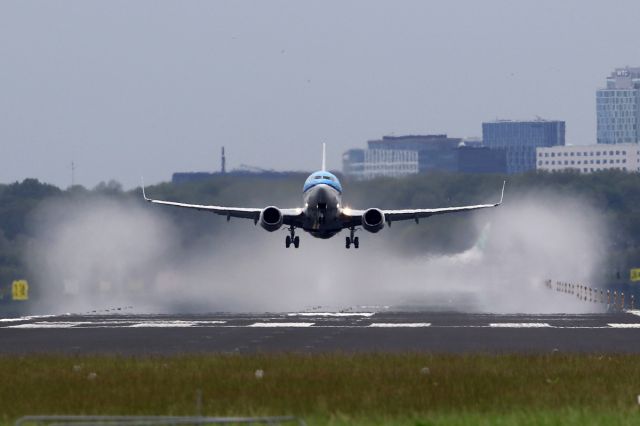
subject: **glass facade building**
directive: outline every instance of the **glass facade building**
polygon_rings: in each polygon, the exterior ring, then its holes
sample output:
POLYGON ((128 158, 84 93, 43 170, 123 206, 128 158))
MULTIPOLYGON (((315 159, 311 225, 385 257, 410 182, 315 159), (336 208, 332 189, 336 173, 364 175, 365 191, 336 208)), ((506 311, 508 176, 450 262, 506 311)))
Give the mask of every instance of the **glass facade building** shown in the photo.
POLYGON ((364 154, 365 158, 364 165, 364 179, 372 179, 378 177, 400 177, 418 173, 418 151, 381 149, 367 149, 364 154))
POLYGON ((498 173, 503 174, 507 172, 505 150, 501 149, 490 149, 486 147, 476 147, 462 146, 457 149, 458 165, 458 172, 475 174, 492 173, 498 173))
POLYGON ((365 149, 350 149, 343 154, 342 162, 343 164, 343 173, 348 176, 357 180, 364 179, 365 149))
POLYGON ((549 147, 561 145, 565 145, 565 121, 534 120, 534 121, 506 121, 486 122, 482 124, 484 145, 490 149, 495 150, 500 149, 505 151, 507 173, 521 173, 536 169, 536 147, 549 147))
POLYGON ((431 171, 455 171, 456 166, 454 150, 458 147, 462 140, 461 138, 451 138, 444 134, 437 135, 417 135, 395 136, 385 136, 379 140, 372 140, 368 141, 368 146, 369 150, 392 150, 413 151, 418 153, 418 162, 419 172, 423 173, 431 171))
POLYGON ((482 146, 482 142, 478 137, 464 141, 459 138, 451 138, 446 135, 424 135, 386 136, 381 139, 368 141, 368 148, 364 150, 360 149, 353 149, 346 151, 343 155, 343 170, 346 175, 354 179, 372 179, 378 177, 397 177, 421 173, 439 172, 456 173, 498 173, 502 174, 506 172, 506 155, 504 149, 491 149, 482 146))
POLYGON ((606 88, 597 90, 596 95, 597 125, 597 144, 639 143, 640 139, 640 68, 617 68, 607 79, 606 88))

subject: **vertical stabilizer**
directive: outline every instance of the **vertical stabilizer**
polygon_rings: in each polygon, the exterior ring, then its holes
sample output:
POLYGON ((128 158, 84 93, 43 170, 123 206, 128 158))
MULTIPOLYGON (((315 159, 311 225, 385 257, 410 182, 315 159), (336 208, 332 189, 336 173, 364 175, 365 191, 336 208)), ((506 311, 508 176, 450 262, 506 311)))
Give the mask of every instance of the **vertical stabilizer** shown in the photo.
POLYGON ((326 145, 324 142, 322 145, 322 168, 321 170, 325 171, 326 169, 326 145))

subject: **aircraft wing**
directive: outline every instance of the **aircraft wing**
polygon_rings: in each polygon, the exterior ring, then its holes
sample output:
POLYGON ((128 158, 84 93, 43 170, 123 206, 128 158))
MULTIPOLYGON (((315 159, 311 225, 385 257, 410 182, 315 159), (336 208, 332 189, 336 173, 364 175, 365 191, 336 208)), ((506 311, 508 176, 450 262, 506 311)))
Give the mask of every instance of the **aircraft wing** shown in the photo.
MULTIPOLYGON (((389 223, 396 221, 409 220, 415 220, 416 222, 421 218, 426 218, 431 216, 452 213, 463 212, 496 207, 502 204, 506 180, 503 185, 499 202, 491 204, 487 204, 464 206, 427 209, 381 210, 384 215, 385 221, 389 223)), ((346 213, 344 209, 342 214, 346 216, 345 227, 356 226, 361 225, 362 217, 366 210, 350 210, 346 213)))
MULTIPOLYGON (((258 221, 263 208, 253 208, 231 207, 208 205, 191 204, 167 201, 152 199, 147 197, 143 185, 142 190, 144 200, 150 203, 177 207, 210 212, 227 217, 227 219, 236 218, 253 219, 255 224, 258 221)), ((283 223, 287 225, 296 224, 301 219, 303 214, 301 209, 280 209, 283 216, 283 223)))

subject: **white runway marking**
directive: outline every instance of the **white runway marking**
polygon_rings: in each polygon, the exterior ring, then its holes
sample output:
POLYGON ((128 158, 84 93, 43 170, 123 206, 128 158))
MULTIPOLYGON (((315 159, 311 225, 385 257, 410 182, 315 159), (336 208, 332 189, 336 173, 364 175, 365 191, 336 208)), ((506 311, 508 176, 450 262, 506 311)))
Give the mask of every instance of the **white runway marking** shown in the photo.
POLYGON ((92 324, 89 322, 36 322, 34 323, 22 324, 9 326, 4 328, 11 328, 32 329, 55 328, 72 328, 79 325, 92 324))
POLYGON ((40 315, 38 316, 28 316, 13 318, 0 318, 0 323, 7 322, 12 322, 27 321, 35 319, 39 319, 46 318, 54 317, 57 315, 40 315))
POLYGON ((432 323, 373 323, 369 325, 369 327, 388 328, 411 328, 426 327, 430 327, 432 323))
POLYGON ((490 327, 501 328, 537 328, 552 327, 547 323, 490 323, 489 325, 490 327))
MULTIPOLYGON (((542 328, 567 329, 640 329, 640 322, 618 323, 608 323, 604 320, 600 321, 583 321, 578 318, 571 324, 548 317, 542 317, 535 322, 536 317, 525 317, 519 322, 508 322, 510 318, 504 318, 504 322, 485 322, 492 320, 487 318, 474 323, 462 324, 439 322, 435 324, 430 322, 418 322, 421 318, 414 322, 409 322, 413 318, 388 318, 377 316, 365 322, 363 317, 377 315, 369 312, 320 312, 322 313, 304 312, 300 313, 290 313, 272 317, 268 316, 248 318, 238 317, 219 319, 215 317, 187 317, 183 319, 176 317, 95 317, 70 317, 63 315, 58 316, 48 315, 0 319, 0 328, 25 329, 57 329, 140 328, 168 329, 173 328, 303 328, 311 327, 318 328, 370 328, 389 329, 446 328, 519 328, 523 329, 542 328), (336 316, 345 317, 339 320, 336 316)), ((633 321, 632 316, 626 320, 633 321)), ((640 311, 635 311, 639 317, 640 311)), ((502 319, 498 317, 494 321, 502 319)))
POLYGON ((318 317, 358 317, 356 316, 365 317, 372 317, 375 313, 366 312, 356 313, 331 313, 323 312, 325 313, 311 312, 304 312, 300 313, 290 313, 286 316, 295 316, 318 317))
POLYGON ((127 327, 132 328, 162 328, 191 327, 206 326, 216 324, 223 324, 227 321, 191 321, 178 320, 174 321, 150 321, 138 322, 127 327))
POLYGON ((257 322, 247 326, 250 327, 309 327, 314 325, 316 323, 306 322, 301 322, 297 323, 289 322, 273 322, 269 323, 257 322))
POLYGON ((607 325, 612 328, 640 328, 640 323, 611 323, 607 325))
POLYGON ((640 310, 629 310, 625 311, 625 312, 638 316, 640 316, 640 310))

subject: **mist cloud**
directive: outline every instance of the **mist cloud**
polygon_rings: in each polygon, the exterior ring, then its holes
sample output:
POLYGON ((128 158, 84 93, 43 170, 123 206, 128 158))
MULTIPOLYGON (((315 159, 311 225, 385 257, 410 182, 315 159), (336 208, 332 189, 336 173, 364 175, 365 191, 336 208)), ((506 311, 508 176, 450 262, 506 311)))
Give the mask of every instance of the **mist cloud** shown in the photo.
MULTIPOLYGON (((135 312, 174 313, 226 311, 274 312, 303 310, 313 306, 325 306, 335 309, 364 306, 395 306, 491 312, 586 312, 601 308, 545 289, 541 282, 547 278, 589 283, 603 261, 607 230, 604 219, 586 204, 548 194, 537 194, 509 200, 500 208, 464 216, 462 220, 471 220, 481 236, 472 248, 454 255, 409 255, 395 251, 384 236, 398 230, 386 229, 376 236, 362 231, 360 250, 345 250, 343 236, 328 240, 317 240, 302 232, 301 249, 284 249, 284 232, 267 233, 249 221, 234 220, 220 232, 186 242, 163 208, 107 198, 48 204, 41 209, 37 235, 27 260, 43 293, 34 309, 41 313, 82 312, 119 306, 132 306, 135 312)), ((212 221, 225 219, 212 216, 212 221)))

